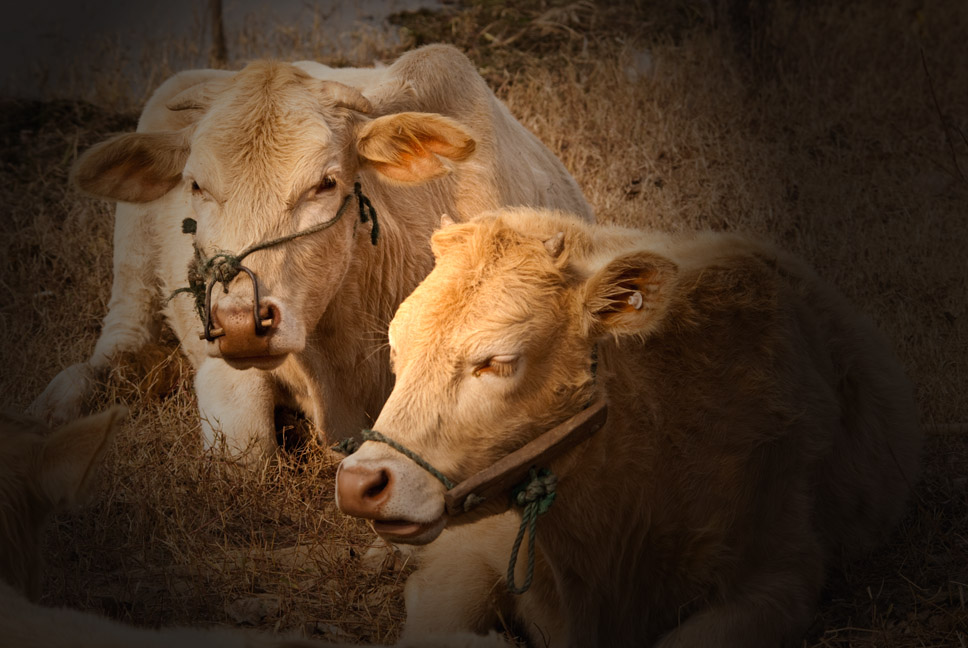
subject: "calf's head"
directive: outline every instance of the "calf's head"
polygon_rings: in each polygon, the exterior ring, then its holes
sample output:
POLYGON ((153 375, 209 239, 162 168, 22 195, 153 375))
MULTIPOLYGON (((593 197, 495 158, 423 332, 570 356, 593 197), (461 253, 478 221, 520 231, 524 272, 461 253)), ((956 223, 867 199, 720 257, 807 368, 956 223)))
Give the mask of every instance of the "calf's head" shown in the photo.
MULTIPOLYGON (((388 331, 396 384, 373 429, 415 451, 455 483, 467 478, 583 409, 600 388, 593 367, 594 348, 601 338, 630 335, 646 337, 661 326, 674 292, 678 268, 669 260, 649 251, 622 251, 615 241, 596 241, 593 228, 575 218, 553 212, 518 209, 485 214, 470 223, 445 226, 432 237, 436 267, 398 309, 388 331)), ((337 478, 337 503, 344 512, 373 520, 376 531, 392 541, 418 543, 431 542, 446 525, 443 484, 418 465, 384 443, 368 441, 341 463, 337 478)), ((481 515, 505 509, 508 502, 495 502, 480 507, 481 515)))
MULTIPOLYGON (((257 61, 236 74, 199 83, 181 92, 167 104, 173 126, 187 124, 175 131, 127 133, 95 146, 80 158, 73 172, 74 182, 87 193, 119 201, 146 203, 166 198, 165 209, 177 219, 190 217, 196 221, 195 245, 201 260, 224 253, 237 254, 252 245, 308 229, 334 218, 362 170, 397 185, 418 183, 448 173, 447 159, 462 160, 473 152, 476 142, 455 122, 441 115, 403 112, 379 116, 383 105, 392 105, 395 98, 374 94, 373 102, 356 89, 337 82, 315 79, 291 64, 257 61)), ((225 334, 209 344, 209 352, 241 368, 278 366, 289 353, 299 352, 305 345, 308 329, 318 322, 348 272, 357 245, 370 245, 368 232, 359 231, 354 204, 343 218, 326 230, 251 254, 244 261, 258 283, 259 303, 254 305, 255 286, 245 271, 212 290, 212 323, 225 334)))
POLYGON ((39 595, 40 549, 44 525, 51 512, 67 509, 83 502, 91 489, 98 464, 102 461, 119 421, 123 418, 123 408, 115 408, 104 413, 88 417, 54 430, 31 418, 5 413, 0 415, 0 579, 34 598, 39 595))

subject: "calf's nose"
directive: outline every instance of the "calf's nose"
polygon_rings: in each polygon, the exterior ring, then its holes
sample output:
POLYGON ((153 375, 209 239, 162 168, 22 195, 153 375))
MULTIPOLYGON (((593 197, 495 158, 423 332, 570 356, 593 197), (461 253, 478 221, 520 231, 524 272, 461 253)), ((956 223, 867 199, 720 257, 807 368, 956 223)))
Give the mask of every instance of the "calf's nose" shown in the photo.
POLYGON ((341 464, 337 473, 336 482, 337 503, 339 508, 343 513, 357 517, 368 519, 380 519, 383 504, 389 499, 391 491, 391 480, 390 473, 384 468, 371 468, 359 465, 349 465, 341 464))
POLYGON ((271 355, 269 346, 271 333, 278 328, 281 314, 275 306, 261 305, 259 312, 260 319, 258 327, 254 315, 254 309, 250 306, 225 305, 215 304, 211 308, 212 329, 221 329, 222 335, 216 338, 222 357, 235 358, 244 358, 271 355))

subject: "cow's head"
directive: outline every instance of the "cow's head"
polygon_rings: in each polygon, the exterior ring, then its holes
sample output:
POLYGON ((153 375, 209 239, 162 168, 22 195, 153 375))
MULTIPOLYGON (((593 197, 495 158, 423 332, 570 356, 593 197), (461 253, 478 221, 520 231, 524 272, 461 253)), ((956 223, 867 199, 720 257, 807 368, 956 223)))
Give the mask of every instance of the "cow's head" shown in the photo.
MULTIPOLYGON (((341 83, 316 79, 291 64, 257 61, 236 74, 191 86, 168 102, 173 124, 188 124, 176 131, 127 133, 96 146, 82 156, 74 170, 75 184, 90 194, 120 201, 146 203, 165 197, 181 207, 172 210, 174 217, 190 216, 198 223, 194 241, 203 259, 225 251, 237 254, 251 245, 298 232, 333 218, 361 171, 367 169, 396 184, 416 184, 449 172, 444 159, 462 160, 472 153, 476 143, 457 123, 441 115, 403 112, 384 114, 396 101, 384 83, 370 100, 358 90, 341 83)), ((209 352, 241 367, 272 367, 304 347, 308 330, 319 320, 349 270, 356 246, 370 245, 367 228, 360 227, 353 204, 348 215, 327 230, 252 254, 243 262, 257 276, 261 316, 272 320, 267 331, 256 333, 253 286, 246 272, 212 291, 212 323, 226 334, 209 345, 209 352)))
POLYGON ((37 420, 8 413, 0 414, 0 579, 36 599, 39 593, 41 534, 48 515, 53 511, 64 510, 83 502, 95 481, 96 469, 104 456, 117 425, 123 417, 123 408, 115 408, 107 412, 84 418, 52 431, 37 420))
MULTIPOLYGON (((619 251, 618 240, 595 240, 594 230, 571 216, 522 209, 486 214, 469 223, 445 226, 432 237, 436 267, 398 309, 389 330, 395 387, 373 428, 417 453, 456 484, 486 467, 583 409, 599 388, 593 369, 593 352, 599 340, 612 337, 649 335, 663 322, 678 274, 676 264, 652 252, 619 251)), ((393 541, 421 543, 434 539, 445 525, 443 484, 418 465, 384 443, 369 441, 342 462, 337 477, 337 502, 344 512, 373 520, 377 532, 393 541)), ((506 500, 483 505, 468 520, 507 508, 506 500)), ((569 454, 554 466, 559 477, 566 477, 569 454)))

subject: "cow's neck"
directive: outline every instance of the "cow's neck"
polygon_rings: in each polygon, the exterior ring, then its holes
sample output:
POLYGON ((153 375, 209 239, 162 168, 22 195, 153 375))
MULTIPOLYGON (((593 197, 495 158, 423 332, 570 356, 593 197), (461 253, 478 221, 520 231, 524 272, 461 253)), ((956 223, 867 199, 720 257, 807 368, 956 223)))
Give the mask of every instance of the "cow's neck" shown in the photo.
POLYGON ((643 442, 641 431, 649 426, 639 398, 609 367, 610 351, 604 348, 600 355, 600 376, 609 399, 609 416, 604 428, 551 466, 559 476, 556 499, 549 512, 538 520, 537 545, 549 564, 568 617, 588 620, 574 629, 578 645, 623 645, 630 642, 636 643, 663 625, 664 620, 650 618, 650 606, 642 604, 648 588, 656 584, 649 579, 663 571, 663 566, 653 564, 655 558, 642 549, 651 543, 651 510, 644 506, 652 490, 650 462, 653 458, 647 441, 643 442))
POLYGON ((386 333, 389 322, 401 302, 432 269, 433 259, 429 244, 430 235, 438 225, 441 212, 454 214, 453 190, 447 178, 411 188, 392 187, 392 198, 375 173, 361 175, 363 190, 374 205, 380 222, 380 235, 376 245, 371 244, 368 225, 360 225, 355 235, 354 256, 342 284, 314 329, 311 342, 298 360, 315 402, 314 417, 331 438, 338 439, 355 434, 377 416, 391 389, 393 381, 386 349, 386 333))

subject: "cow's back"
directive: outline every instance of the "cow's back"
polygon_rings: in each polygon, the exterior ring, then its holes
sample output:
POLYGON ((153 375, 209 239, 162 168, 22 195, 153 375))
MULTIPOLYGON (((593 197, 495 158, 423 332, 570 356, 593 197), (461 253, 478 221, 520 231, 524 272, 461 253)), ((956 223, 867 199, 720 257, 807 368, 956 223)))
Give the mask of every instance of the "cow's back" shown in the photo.
POLYGON ((802 316, 797 325, 813 344, 814 363, 827 369, 826 380, 837 406, 838 418, 835 429, 830 431, 830 448, 816 466, 817 489, 816 514, 818 529, 830 550, 841 548, 850 554, 881 542, 900 517, 917 476, 922 439, 913 387, 885 337, 866 316, 798 260, 782 255, 780 261, 786 285, 802 316))
MULTIPOLYGON (((896 524, 916 475, 920 444, 912 388, 883 338, 843 297, 800 262, 764 244, 738 237, 715 235, 697 238, 672 251, 680 264, 681 291, 664 328, 649 340, 604 343, 600 349, 613 429, 605 465, 590 468, 583 478, 594 481, 601 474, 636 474, 636 488, 619 491, 600 485, 623 516, 622 529, 640 529, 645 550, 632 563, 615 568, 614 597, 602 610, 616 626, 616 636, 656 636, 677 624, 673 611, 685 618, 726 583, 742 583, 763 555, 786 555, 807 582, 819 590, 825 566, 840 548, 854 550, 871 545, 896 524), (653 613, 633 622, 624 600, 643 602, 653 613), (645 573, 655 587, 640 587, 645 573)), ((620 566, 629 557, 612 537, 591 539, 607 563, 620 566)), ((811 602, 810 588, 800 603, 811 602)))
MULTIPOLYGON (((712 260, 695 275, 691 300, 703 303, 704 317, 725 323, 717 346, 730 346, 713 364, 740 370, 718 381, 718 389, 732 390, 735 399, 746 399, 749 408, 764 408, 788 427, 786 444, 805 462, 810 478, 808 497, 814 501, 815 524, 827 554, 841 547, 851 552, 877 543, 898 520, 917 475, 921 442, 913 389, 888 342, 869 319, 799 259, 753 239, 719 235, 693 244, 702 249, 689 252, 712 260)), ((742 439, 753 443, 772 441, 767 428, 756 434, 764 438, 742 439)), ((682 353, 708 359, 714 352, 695 354, 696 348, 682 347, 682 353)), ((712 325, 702 328, 700 344, 708 343, 712 325)))
POLYGON ((456 48, 448 45, 429 45, 408 53, 388 68, 387 75, 406 81, 414 97, 411 109, 438 113, 457 119, 474 135, 476 146, 474 158, 455 172, 458 178, 457 207, 460 213, 470 215, 507 206, 527 206, 559 209, 573 213, 587 221, 594 220, 592 211, 576 182, 558 158, 532 133, 516 120, 505 105, 495 96, 470 60, 456 48))

